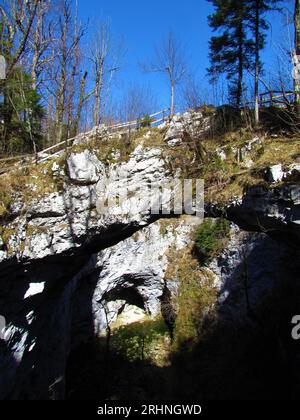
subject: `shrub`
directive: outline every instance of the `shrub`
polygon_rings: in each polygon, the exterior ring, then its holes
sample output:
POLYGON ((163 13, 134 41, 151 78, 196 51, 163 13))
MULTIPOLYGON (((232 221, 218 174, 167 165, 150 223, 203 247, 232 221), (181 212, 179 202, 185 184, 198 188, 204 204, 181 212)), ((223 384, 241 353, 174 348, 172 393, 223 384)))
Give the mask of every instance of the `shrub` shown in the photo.
POLYGON ((142 119, 139 120, 139 127, 142 128, 150 128, 153 121, 149 115, 145 115, 142 119))
POLYGON ((215 257, 220 254, 221 250, 225 247, 229 237, 230 229, 230 222, 225 219, 221 218, 219 219, 206 219, 199 227, 196 232, 195 237, 195 249, 198 254, 203 261, 209 261, 215 257))

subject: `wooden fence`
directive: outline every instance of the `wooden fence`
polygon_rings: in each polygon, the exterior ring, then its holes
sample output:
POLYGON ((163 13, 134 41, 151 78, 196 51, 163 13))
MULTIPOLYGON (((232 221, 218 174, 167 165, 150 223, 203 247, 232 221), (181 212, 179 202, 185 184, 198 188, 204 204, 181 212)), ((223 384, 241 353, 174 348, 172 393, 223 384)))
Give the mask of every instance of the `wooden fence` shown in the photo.
MULTIPOLYGON (((37 155, 30 154, 0 159, 0 165, 4 165, 4 167, 0 168, 0 175, 6 173, 15 168, 15 164, 24 160, 26 166, 36 163, 42 163, 58 156, 65 150, 71 146, 75 141, 96 139, 105 133, 108 135, 129 133, 140 128, 143 119, 136 120, 109 126, 102 125, 93 127, 93 129, 79 134, 73 137, 53 145, 52 146, 38 152, 37 155)), ((150 120, 149 122, 151 127, 154 127, 170 119, 169 109, 165 109, 149 116, 150 120)))
MULTIPOLYGON (((294 103, 295 99, 295 92, 291 91, 266 91, 268 92, 261 93, 259 96, 259 107, 265 107, 276 106, 282 108, 286 107, 289 105, 294 103)), ((248 108, 253 109, 255 106, 255 102, 256 101, 252 100, 246 102, 241 105, 241 108, 248 108)))
POLYGON ((293 103, 295 99, 295 92, 291 91, 283 92, 285 91, 270 91, 260 94, 260 106, 277 106, 284 107, 291 103, 293 103))

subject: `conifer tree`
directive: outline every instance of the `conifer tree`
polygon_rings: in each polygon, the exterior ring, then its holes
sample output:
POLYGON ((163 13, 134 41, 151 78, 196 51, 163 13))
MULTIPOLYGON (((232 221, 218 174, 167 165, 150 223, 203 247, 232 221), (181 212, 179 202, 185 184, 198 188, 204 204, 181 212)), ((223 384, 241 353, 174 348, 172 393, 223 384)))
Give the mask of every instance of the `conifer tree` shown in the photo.
POLYGON ((266 32, 269 28, 268 20, 267 22, 266 18, 266 14, 271 11, 276 9, 281 0, 246 0, 246 4, 248 9, 247 15, 248 25, 253 35, 254 39, 254 51, 255 57, 254 61, 255 71, 254 81, 255 109, 255 121, 257 125, 259 121, 259 80, 262 67, 260 56, 260 51, 265 47, 266 39, 266 32))
POLYGON ((211 65, 208 72, 212 79, 223 73, 227 74, 227 79, 230 81, 229 92, 231 100, 236 107, 241 107, 244 88, 243 86, 245 70, 253 66, 254 42, 249 36, 249 31, 247 31, 247 24, 249 17, 249 10, 245 1, 241 0, 207 0, 212 3, 215 9, 215 13, 209 16, 209 24, 213 30, 221 32, 219 36, 213 36, 210 41, 210 59, 211 65))

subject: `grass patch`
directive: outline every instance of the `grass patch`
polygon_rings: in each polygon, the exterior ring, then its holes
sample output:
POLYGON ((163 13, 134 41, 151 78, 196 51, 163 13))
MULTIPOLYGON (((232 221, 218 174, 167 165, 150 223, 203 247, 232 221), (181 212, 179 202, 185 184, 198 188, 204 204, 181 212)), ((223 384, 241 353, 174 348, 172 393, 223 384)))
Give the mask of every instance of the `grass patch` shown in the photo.
POLYGON ((1 176, 0 179, 0 219, 3 223, 10 214, 10 207, 13 201, 19 198, 25 204, 29 204, 32 200, 41 198, 48 194, 62 191, 63 187, 63 179, 61 178, 54 177, 51 169, 54 161, 49 162, 38 165, 34 165, 17 169, 1 176))
MULTIPOLYGON (((265 169, 270 166, 280 163, 287 168, 290 164, 300 162, 299 139, 295 137, 290 139, 284 138, 273 139, 273 138, 264 139, 262 145, 253 147, 253 151, 247 152, 247 159, 251 159, 253 163, 250 169, 245 168, 243 161, 238 162, 236 154, 232 152, 244 147, 247 142, 246 138, 250 139, 249 133, 245 133, 240 141, 238 136, 236 132, 227 134, 226 139, 220 139, 206 140, 204 144, 207 154, 202 170, 202 174, 205 181, 205 198, 207 202, 213 202, 222 206, 227 204, 235 199, 240 198, 244 195, 248 188, 257 185, 268 185, 265 179, 265 169), (216 155, 215 150, 222 146, 226 154, 226 159, 224 162, 216 155)), ((254 138, 253 132, 251 138, 254 138)))
POLYGON ((172 251, 168 256, 169 264, 166 274, 166 278, 179 280, 179 288, 178 295, 173 297, 171 304, 177 314, 174 329, 174 333, 173 350, 176 351, 183 346, 188 350, 192 349, 194 345, 198 342, 206 315, 213 306, 216 300, 217 291, 214 287, 214 279, 212 273, 207 269, 200 266, 199 261, 193 256, 192 245, 181 251, 172 251))
POLYGON ((222 250, 226 247, 230 236, 230 222, 226 219, 221 218, 219 219, 205 219, 201 225, 197 228, 195 235, 195 248, 197 252, 200 256, 203 262, 207 262, 218 256, 222 250))
POLYGON ((168 331, 165 322, 160 318, 154 320, 148 319, 119 327, 113 330, 111 345, 114 352, 132 362, 140 360, 142 361, 146 360, 150 361, 160 356, 158 350, 165 346, 168 337, 168 331))

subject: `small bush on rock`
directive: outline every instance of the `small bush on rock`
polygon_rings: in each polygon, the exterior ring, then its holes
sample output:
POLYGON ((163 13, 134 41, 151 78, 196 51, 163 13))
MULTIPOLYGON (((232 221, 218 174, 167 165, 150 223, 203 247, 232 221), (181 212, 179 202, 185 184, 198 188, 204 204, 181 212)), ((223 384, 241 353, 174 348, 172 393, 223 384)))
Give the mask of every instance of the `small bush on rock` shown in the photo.
POLYGON ((209 261, 218 255, 225 246, 228 240, 230 231, 230 222, 225 219, 221 218, 219 219, 206 219, 199 227, 196 232, 195 237, 195 250, 196 252, 204 262, 209 261))

